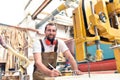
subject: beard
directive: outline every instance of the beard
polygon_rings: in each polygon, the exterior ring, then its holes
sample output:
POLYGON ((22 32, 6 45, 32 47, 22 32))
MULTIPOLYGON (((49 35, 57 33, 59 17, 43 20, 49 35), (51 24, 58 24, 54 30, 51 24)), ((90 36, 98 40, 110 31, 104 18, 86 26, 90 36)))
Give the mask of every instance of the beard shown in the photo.
POLYGON ((51 39, 48 35, 46 38, 51 42, 52 45, 53 43, 54 39, 55 41, 55 36, 52 38, 51 39))

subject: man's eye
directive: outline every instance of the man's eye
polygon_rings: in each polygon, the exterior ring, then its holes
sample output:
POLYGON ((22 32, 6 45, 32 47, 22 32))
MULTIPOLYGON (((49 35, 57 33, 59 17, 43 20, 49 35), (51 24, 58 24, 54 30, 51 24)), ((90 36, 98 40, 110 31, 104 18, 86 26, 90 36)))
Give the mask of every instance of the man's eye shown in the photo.
POLYGON ((56 32, 56 30, 48 30, 46 31, 52 32, 56 32))
POLYGON ((54 32, 56 32, 56 30, 51 30, 54 32))
POLYGON ((50 31, 52 30, 48 30, 46 31, 50 31))

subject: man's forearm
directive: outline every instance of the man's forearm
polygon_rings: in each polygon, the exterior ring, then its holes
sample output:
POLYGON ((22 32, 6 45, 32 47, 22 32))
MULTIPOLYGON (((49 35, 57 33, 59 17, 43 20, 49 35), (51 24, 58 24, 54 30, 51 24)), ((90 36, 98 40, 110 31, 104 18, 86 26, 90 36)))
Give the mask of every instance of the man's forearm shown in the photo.
POLYGON ((78 70, 78 66, 74 58, 71 54, 69 50, 66 50, 64 53, 64 55, 69 61, 73 70, 78 70))
POLYGON ((39 70, 43 73, 47 75, 49 75, 49 74, 51 70, 48 69, 45 65, 41 63, 42 64, 36 64, 38 70, 39 70))
POLYGON ((74 60, 70 60, 70 63, 73 70, 78 70, 78 66, 75 60, 73 59, 74 60))

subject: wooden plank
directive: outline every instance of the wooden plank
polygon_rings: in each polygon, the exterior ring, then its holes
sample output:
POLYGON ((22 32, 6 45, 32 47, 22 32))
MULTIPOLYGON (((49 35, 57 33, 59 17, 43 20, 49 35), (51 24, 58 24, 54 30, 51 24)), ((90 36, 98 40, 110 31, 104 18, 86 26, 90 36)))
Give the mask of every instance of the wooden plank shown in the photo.
POLYGON ((2 76, 2 80, 20 80, 19 76, 2 76))

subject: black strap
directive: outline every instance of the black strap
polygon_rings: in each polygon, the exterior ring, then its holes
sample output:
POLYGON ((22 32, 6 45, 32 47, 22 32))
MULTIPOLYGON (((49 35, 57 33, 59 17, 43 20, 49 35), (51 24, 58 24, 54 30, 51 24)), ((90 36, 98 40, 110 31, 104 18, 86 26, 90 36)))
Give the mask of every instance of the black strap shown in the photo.
MULTIPOLYGON (((58 40, 56 40, 56 44, 54 48, 54 52, 57 52, 58 44, 58 40)), ((40 38, 41 47, 41 51, 44 52, 45 50, 41 39, 40 38)))
POLYGON ((41 52, 44 52, 45 50, 41 39, 40 38, 41 48, 41 52))
POLYGON ((58 40, 56 40, 56 44, 54 50, 54 52, 57 52, 58 44, 58 40))

